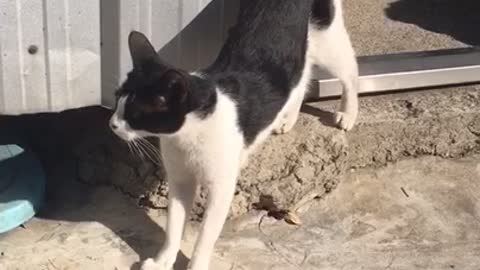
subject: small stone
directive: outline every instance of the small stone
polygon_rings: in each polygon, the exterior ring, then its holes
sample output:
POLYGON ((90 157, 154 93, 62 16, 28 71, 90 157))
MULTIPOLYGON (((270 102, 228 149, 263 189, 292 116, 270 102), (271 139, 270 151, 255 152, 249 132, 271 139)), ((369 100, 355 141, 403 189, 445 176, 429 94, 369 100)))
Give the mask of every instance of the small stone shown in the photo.
POLYGON ((480 136, 480 117, 478 117, 473 120, 473 121, 469 123, 468 127, 469 131, 475 135, 480 136))
POLYGON ((301 167, 303 168, 299 168, 295 173, 298 179, 302 180, 303 182, 307 182, 314 177, 315 172, 314 168, 310 167, 301 167))

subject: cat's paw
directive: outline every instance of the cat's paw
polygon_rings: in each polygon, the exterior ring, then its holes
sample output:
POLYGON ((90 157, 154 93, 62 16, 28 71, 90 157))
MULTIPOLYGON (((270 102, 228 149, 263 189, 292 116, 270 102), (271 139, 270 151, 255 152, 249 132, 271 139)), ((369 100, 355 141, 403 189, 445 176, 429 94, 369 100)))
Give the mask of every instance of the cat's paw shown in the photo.
POLYGON ((338 112, 335 113, 335 117, 334 119, 337 126, 342 129, 347 131, 351 130, 354 126, 356 121, 357 115, 356 113, 338 112))
POLYGON ((273 129, 273 134, 278 135, 285 134, 289 132, 293 127, 290 127, 283 125, 279 127, 273 129))
POLYGON ((203 265, 199 266, 199 265, 194 266, 191 264, 189 264, 186 270, 207 270, 209 269, 208 264, 203 265))
POLYGON ((172 267, 169 267, 164 264, 156 262, 155 261, 154 259, 150 258, 143 262, 141 267, 140 270, 172 270, 172 267))
POLYGON ((288 115, 283 119, 282 119, 278 125, 273 129, 273 134, 280 135, 280 134, 284 134, 292 130, 296 123, 298 118, 298 115, 288 115))

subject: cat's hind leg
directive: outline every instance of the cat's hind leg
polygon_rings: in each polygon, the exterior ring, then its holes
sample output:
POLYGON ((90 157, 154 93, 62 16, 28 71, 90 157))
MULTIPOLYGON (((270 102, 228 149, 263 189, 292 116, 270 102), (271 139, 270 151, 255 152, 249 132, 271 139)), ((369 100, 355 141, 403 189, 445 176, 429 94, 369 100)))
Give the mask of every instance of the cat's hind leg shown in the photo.
POLYGON ((278 121, 273 130, 273 134, 284 134, 290 131, 294 126, 298 119, 302 103, 303 103, 303 95, 296 93, 291 93, 296 95, 292 98, 291 103, 286 105, 285 111, 279 117, 278 121))
POLYGON ((298 119, 305 95, 309 88, 311 78, 311 74, 312 66, 310 59, 306 57, 304 66, 301 77, 295 88, 291 90, 291 94, 284 107, 280 113, 274 124, 273 133, 276 134, 284 134, 290 131, 294 126, 298 119))
POLYGON ((312 22, 309 29, 309 40, 308 55, 313 60, 313 64, 325 69, 335 76, 341 81, 343 88, 341 104, 339 109, 335 116, 336 123, 341 128, 345 130, 350 130, 355 124, 358 113, 358 96, 357 92, 358 84, 358 66, 353 48, 348 34, 344 24, 341 1, 339 0, 317 0, 319 8, 330 2, 331 6, 331 14, 323 12, 315 18, 315 10, 313 10, 312 17, 312 22), (334 16, 327 21, 328 16, 334 16), (330 25, 325 25, 326 21, 330 25))

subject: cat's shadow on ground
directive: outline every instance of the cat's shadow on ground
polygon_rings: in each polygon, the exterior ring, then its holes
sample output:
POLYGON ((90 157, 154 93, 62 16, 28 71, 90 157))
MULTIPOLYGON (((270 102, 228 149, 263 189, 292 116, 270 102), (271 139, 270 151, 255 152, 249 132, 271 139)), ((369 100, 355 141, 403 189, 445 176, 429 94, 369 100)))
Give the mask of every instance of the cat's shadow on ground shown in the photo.
POLYGON ((480 1, 476 0, 457 0, 453 1, 443 0, 398 0, 388 4, 385 10, 385 14, 389 19, 410 24, 414 24, 424 29, 437 33, 446 34, 466 44, 476 46, 480 46, 480 36, 478 30, 480 23, 480 17, 478 13, 480 9, 480 1))
POLYGON ((308 114, 317 117, 320 122, 324 125, 330 127, 337 127, 334 117, 334 113, 324 110, 308 104, 303 104, 301 109, 301 113, 308 114))
MULTIPOLYGON (((66 161, 59 163, 60 168, 50 173, 48 198, 46 206, 38 217, 54 220, 61 220, 77 222, 90 222, 94 221, 102 224, 107 227, 134 251, 139 256, 139 260, 131 265, 130 270, 139 270, 142 262, 146 259, 156 256, 160 249, 165 239, 165 233, 164 229, 150 218, 144 210, 137 207, 133 201, 127 198, 124 194, 109 187, 94 187, 83 184, 74 179, 71 174, 73 170, 70 162, 66 161)), ((174 270, 183 270, 187 268, 189 259, 180 251, 174 270)))

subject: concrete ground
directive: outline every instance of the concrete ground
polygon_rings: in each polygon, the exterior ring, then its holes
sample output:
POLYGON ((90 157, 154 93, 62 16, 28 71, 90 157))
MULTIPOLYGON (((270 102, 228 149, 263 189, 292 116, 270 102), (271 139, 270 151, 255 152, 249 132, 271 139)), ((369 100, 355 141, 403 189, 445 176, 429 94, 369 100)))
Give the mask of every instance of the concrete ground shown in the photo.
POLYGON ((420 269, 463 269, 480 270, 480 196, 477 191, 480 187, 480 156, 450 161, 429 157, 402 161, 378 170, 369 169, 350 172, 331 195, 313 204, 309 210, 302 214, 303 226, 293 227, 284 223, 272 223, 255 226, 232 235, 228 234, 219 246, 219 253, 223 252, 242 269, 365 269, 374 270, 395 269, 399 270, 420 269))
MULTIPOLYGON (((477 190, 480 190, 480 156, 471 143, 480 136, 479 86, 362 98, 359 125, 348 134, 350 164, 366 168, 349 170, 338 182, 339 186, 320 199, 311 201, 298 209, 303 225, 297 227, 265 217, 266 213, 253 211, 229 222, 218 244, 211 270, 300 269, 397 269, 401 270, 422 269, 447 269, 480 270, 480 200, 477 190), (417 132, 426 128, 426 133, 410 134, 410 130, 417 132), (385 156, 381 151, 391 151, 385 156), (430 150, 429 142, 434 144, 430 150), (405 107, 404 103, 413 104, 405 107)), ((134 200, 112 187, 96 187, 78 182, 74 160, 62 159, 54 162, 49 174, 50 191, 46 207, 40 215, 16 230, 0 236, 0 270, 17 270, 138 269, 138 261, 156 254, 164 238, 165 209, 149 210, 141 209, 134 200)), ((197 224, 188 228, 176 270, 184 270, 191 252, 197 224)), ((331 110, 331 102, 321 102, 308 106, 331 110)), ((317 118, 305 113, 300 122, 317 123, 317 118)), ((305 123, 299 123, 292 135, 307 130, 305 123)), ((277 140, 289 135, 283 135, 272 140, 277 140)), ((343 136, 339 130, 335 136, 343 136)))
MULTIPOLYGON (((454 160, 448 160, 432 157, 405 160, 380 169, 364 169, 351 171, 332 194, 321 200, 313 202, 299 214, 304 225, 297 227, 267 217, 261 218, 266 213, 258 212, 229 222, 221 239, 218 244, 212 268, 216 270, 299 269, 396 269, 400 270, 423 269, 451 269, 480 270, 480 194, 480 155, 454 160)), ((92 188, 68 179, 68 162, 57 174, 64 187, 50 201, 42 216, 29 222, 25 226, 0 237, 0 270, 10 270, 137 269, 137 261, 152 255, 157 251, 163 238, 163 227, 165 223, 165 210, 151 210, 147 213, 137 207, 123 195, 110 188, 92 188)), ((183 270, 191 250, 195 234, 195 226, 187 229, 187 235, 177 269, 183 270)))
MULTIPOLYGON (((217 246, 212 269, 217 270, 242 269, 246 270, 281 269, 382 269, 447 269, 480 270, 480 194, 480 156, 473 154, 462 158, 450 159, 428 156, 407 159, 379 160, 373 153, 371 159, 380 166, 349 171, 330 194, 303 207, 300 214, 303 225, 298 227, 263 217, 266 213, 256 212, 229 222, 217 246)), ((56 164, 49 177, 50 184, 57 188, 49 194, 47 206, 41 214, 20 228, 0 236, 0 270, 17 270, 138 269, 138 261, 151 256, 157 252, 163 240, 165 217, 165 210, 142 210, 129 197, 110 187, 93 187, 76 182, 75 164, 68 159, 56 164)), ((478 30, 474 26, 480 23, 475 13, 479 4, 474 0, 450 1, 406 0, 344 0, 348 23, 354 45, 359 55, 425 50, 480 45, 478 30)), ((430 123, 428 119, 448 115, 449 121, 436 120, 439 126, 451 123, 451 118, 459 117, 459 123, 472 115, 478 115, 478 86, 462 91, 461 98, 455 100, 455 88, 448 93, 449 101, 438 94, 439 105, 435 105, 436 94, 424 99, 420 98, 412 105, 436 109, 409 112, 411 94, 401 103, 402 98, 397 96, 395 102, 388 103, 389 97, 364 99, 360 121, 364 128, 352 131, 348 142, 361 149, 361 140, 370 141, 363 134, 372 134, 371 130, 384 124, 381 136, 401 136, 384 132, 390 127, 395 134, 395 127, 406 117, 415 125, 430 123), (377 111, 379 101, 382 109, 377 111), (425 116, 417 121, 410 120, 425 116)), ((191 250, 196 229, 195 225, 188 228, 177 270, 184 270, 191 250)), ((441 145, 434 151, 426 150, 420 154, 445 152, 441 145)), ((472 128, 470 136, 480 136, 478 129, 472 128)), ((433 131, 424 136, 437 134, 433 131)), ((425 143, 420 139, 414 143, 425 143)))

